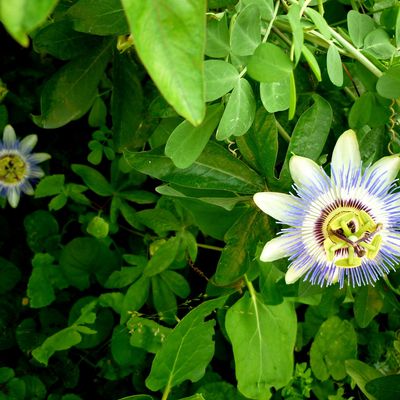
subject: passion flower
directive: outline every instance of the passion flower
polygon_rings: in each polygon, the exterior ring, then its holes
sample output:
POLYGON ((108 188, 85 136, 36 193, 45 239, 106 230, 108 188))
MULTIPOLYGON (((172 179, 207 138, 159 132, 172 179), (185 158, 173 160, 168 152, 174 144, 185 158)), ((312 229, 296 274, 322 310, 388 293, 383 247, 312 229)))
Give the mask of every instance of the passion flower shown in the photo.
POLYGON ((263 192, 254 194, 254 201, 260 209, 283 225, 278 237, 271 240, 265 245, 260 257, 262 261, 269 262, 285 257, 289 258, 290 264, 284 280, 288 283, 293 283, 302 276, 313 284, 324 286, 338 282, 342 288, 347 277, 350 286, 358 286, 372 284, 380 277, 395 269, 400 255, 400 195, 396 190, 395 180, 400 168, 400 157, 396 155, 384 157, 369 167, 363 168, 356 136, 351 129, 341 135, 336 144, 332 156, 330 177, 312 160, 295 155, 290 159, 289 167, 294 183, 294 194, 263 192))
POLYGON ((3 139, 0 143, 0 196, 6 197, 10 205, 15 208, 19 202, 21 192, 32 195, 34 191, 30 182, 32 180, 38 179, 42 177, 44 173, 38 164, 50 158, 50 155, 46 153, 30 153, 37 142, 37 135, 28 135, 23 140, 19 141, 16 136, 14 129, 11 125, 7 125, 4 130, 3 135, 3 139))

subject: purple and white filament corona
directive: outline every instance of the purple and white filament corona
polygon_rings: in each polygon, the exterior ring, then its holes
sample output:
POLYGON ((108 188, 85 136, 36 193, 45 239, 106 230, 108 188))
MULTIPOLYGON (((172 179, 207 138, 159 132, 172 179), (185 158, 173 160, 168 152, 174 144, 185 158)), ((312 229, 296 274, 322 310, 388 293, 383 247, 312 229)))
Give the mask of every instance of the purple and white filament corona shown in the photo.
POLYGON ((254 201, 261 210, 287 227, 283 228, 277 237, 269 241, 264 247, 260 259, 267 263, 287 256, 291 262, 285 277, 286 283, 293 283, 303 276, 313 284, 328 285, 338 282, 343 287, 346 276, 350 285, 357 286, 372 284, 380 277, 394 270, 400 258, 400 193, 396 191, 394 182, 400 168, 400 156, 396 155, 385 157, 363 170, 356 135, 351 129, 340 135, 333 152, 330 177, 313 161, 304 157, 294 156, 290 159, 289 166, 294 183, 294 194, 263 192, 254 194, 254 201))

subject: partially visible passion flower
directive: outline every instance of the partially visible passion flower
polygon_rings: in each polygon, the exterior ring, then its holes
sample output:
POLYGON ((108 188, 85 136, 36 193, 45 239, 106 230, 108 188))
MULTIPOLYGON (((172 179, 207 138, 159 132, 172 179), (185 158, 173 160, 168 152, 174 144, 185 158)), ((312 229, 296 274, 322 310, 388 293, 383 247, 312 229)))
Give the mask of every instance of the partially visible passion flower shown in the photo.
POLYGON ((44 173, 38 164, 50 158, 50 155, 46 153, 30 153, 37 142, 37 135, 29 135, 20 141, 16 137, 15 131, 11 125, 7 125, 4 130, 3 135, 3 139, 0 143, 0 196, 6 197, 10 205, 15 208, 19 202, 21 191, 32 196, 34 192, 30 180, 36 180, 42 177, 44 173))
POLYGON ((264 212, 288 227, 282 228, 279 236, 269 241, 264 247, 260 259, 266 262, 288 257, 291 262, 285 277, 286 283, 293 283, 302 276, 313 284, 328 285, 338 282, 343 287, 346 276, 350 285, 357 286, 372 284, 380 277, 394 270, 400 258, 400 194, 395 189, 395 180, 400 168, 400 156, 394 155, 385 157, 363 170, 356 135, 351 129, 340 135, 333 152, 331 166, 331 177, 327 176, 323 169, 313 161, 304 157, 294 156, 290 159, 289 166, 294 183, 295 194, 288 194, 269 192, 256 193, 253 198, 257 206, 264 212))

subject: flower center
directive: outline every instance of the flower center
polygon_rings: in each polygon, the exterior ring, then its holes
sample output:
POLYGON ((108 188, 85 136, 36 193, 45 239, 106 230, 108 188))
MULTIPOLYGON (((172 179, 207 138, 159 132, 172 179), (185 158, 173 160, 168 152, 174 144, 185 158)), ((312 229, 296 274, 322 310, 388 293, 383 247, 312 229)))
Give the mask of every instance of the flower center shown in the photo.
POLYGON ((336 266, 344 268, 352 268, 360 266, 363 258, 374 259, 379 251, 382 239, 378 233, 382 228, 382 224, 374 222, 372 218, 366 211, 351 207, 339 207, 331 212, 326 218, 322 228, 324 239, 323 245, 327 256, 328 261, 333 261, 336 266))
POLYGON ((14 184, 20 182, 24 177, 26 173, 26 164, 24 160, 19 155, 13 154, 8 154, 0 157, 0 181, 9 184, 14 184))

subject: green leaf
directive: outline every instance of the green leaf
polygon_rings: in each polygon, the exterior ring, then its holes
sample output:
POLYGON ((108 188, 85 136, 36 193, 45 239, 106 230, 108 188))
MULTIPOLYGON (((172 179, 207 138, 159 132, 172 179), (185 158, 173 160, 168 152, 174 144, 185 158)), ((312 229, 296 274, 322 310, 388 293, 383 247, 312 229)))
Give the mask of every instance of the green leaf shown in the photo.
POLYGON ((256 104, 252 88, 247 80, 242 77, 236 84, 229 98, 227 105, 223 114, 217 130, 216 137, 219 140, 223 140, 227 139, 231 136, 242 136, 247 132, 253 123, 256 109, 256 104))
POLYGON ((154 209, 149 209, 138 212, 136 216, 139 222, 148 227, 161 236, 169 231, 176 231, 180 230, 182 225, 172 212, 168 210, 160 208, 154 209))
POLYGON ((328 40, 330 40, 331 36, 331 34, 330 29, 328 24, 321 14, 315 10, 309 7, 306 9, 306 13, 309 18, 310 17, 313 22, 322 35, 328 40))
POLYGON ((188 297, 190 293, 190 286, 186 279, 180 274, 174 271, 170 270, 166 270, 161 273, 160 277, 168 286, 174 293, 176 295, 182 298, 188 297))
POLYGON ((75 31, 105 36, 110 35, 120 35, 127 34, 129 31, 128 24, 121 4, 121 0, 101 0, 101 2, 94 0, 80 0, 70 7, 66 15, 66 16, 72 20, 75 31))
POLYGON ((334 380, 344 379, 346 375, 345 364, 346 360, 355 358, 357 351, 357 338, 356 333, 351 323, 346 320, 342 320, 336 316, 332 316, 321 325, 315 338, 311 346, 310 355, 311 368, 315 376, 322 381, 327 380, 331 375, 334 380))
POLYGON ((169 267, 173 262, 177 256, 179 248, 180 242, 180 238, 176 236, 169 239, 159 247, 149 261, 144 270, 143 274, 147 277, 151 277, 160 273, 169 267))
POLYGON ((286 156, 284 165, 281 172, 280 179, 287 182, 287 187, 289 187, 290 178, 289 177, 288 163, 292 154, 300 156, 304 156, 312 159, 317 160, 323 149, 329 133, 333 116, 330 104, 320 96, 314 94, 314 104, 303 113, 298 120, 291 137, 286 156))
POLYGON ((47 25, 36 33, 35 34, 33 40, 33 44, 35 51, 42 53, 48 53, 57 58, 64 60, 69 60, 73 58, 84 54, 90 51, 94 47, 101 43, 101 39, 95 36, 89 35, 73 30, 71 21, 65 20, 58 20, 47 25))
POLYGON ((15 376, 14 370, 12 368, 6 367, 0 367, 0 384, 2 384, 2 385, 11 379, 15 376))
POLYGON ((212 101, 217 99, 223 96, 234 88, 235 84, 239 78, 239 74, 235 67, 231 64, 225 61, 219 60, 206 60, 204 64, 205 70, 205 101, 212 101))
POLYGON ((135 48, 153 80, 167 101, 174 107, 176 111, 194 125, 199 125, 203 119, 205 114, 203 68, 203 58, 205 42, 205 15, 206 7, 205 0, 151 0, 144 2, 140 0, 122 0, 122 1, 135 42, 135 48))
POLYGON ((40 198, 48 196, 52 196, 58 194, 62 192, 64 186, 65 176, 62 174, 58 174, 56 175, 46 176, 40 181, 35 190, 35 198, 40 198))
POLYGON ((265 234, 270 230, 267 217, 254 208, 248 208, 226 233, 225 238, 226 244, 219 260, 215 274, 213 278, 213 283, 218 286, 225 286, 233 284, 241 278, 247 271, 250 265, 250 262, 254 256, 257 244, 260 237, 265 237, 265 234))
POLYGON ((140 266, 136 267, 122 267, 120 271, 114 271, 109 277, 103 287, 111 289, 118 288, 122 288, 127 286, 136 280, 142 275, 144 267, 140 266))
POLYGON ((204 318, 208 316, 214 309, 222 307, 226 300, 226 297, 223 297, 205 302, 191 311, 184 317, 167 337, 163 345, 157 353, 153 361, 151 371, 146 380, 146 386, 151 390, 156 391, 166 387, 171 388, 179 384, 188 379, 194 382, 198 381, 205 373, 205 369, 211 360, 214 353, 214 344, 213 339, 215 321, 211 320, 204 322, 204 318))
POLYGON ((29 39, 27 35, 44 22, 57 4, 57 0, 38 0, 34 2, 27 0, 16 0, 10 1, 4 0, 0 2, 0 17, 5 27, 12 37, 20 43, 23 47, 28 47, 29 43, 29 39))
POLYGON ((227 150, 223 147, 213 142, 209 142, 200 156, 189 168, 183 169, 176 168, 170 159, 162 154, 160 154, 160 150, 156 149, 148 152, 132 153, 126 153, 125 157, 127 161, 134 169, 158 179, 183 186, 202 189, 219 189, 237 192, 247 194, 252 194, 263 189, 264 185, 262 179, 251 169, 241 161, 236 158, 227 150))
POLYGON ((251 298, 247 293, 229 309, 226 315, 225 327, 232 344, 235 362, 236 377, 238 382, 238 388, 242 394, 251 399, 267 399, 271 388, 279 389, 287 384, 291 378, 293 367, 293 354, 296 336, 296 316, 292 302, 285 301, 281 304, 272 306, 264 304, 259 294, 253 293, 251 298))
POLYGON ((58 233, 59 229, 58 222, 51 213, 43 210, 38 210, 26 216, 24 220, 24 225, 26 232, 28 245, 34 253, 53 251, 59 247, 59 241, 60 239, 58 233))
POLYGON ((300 6, 297 4, 292 4, 289 8, 287 15, 292 31, 293 46, 296 64, 297 64, 300 59, 302 53, 304 38, 303 28, 301 23, 300 6))
POLYGON ((259 7, 253 4, 250 4, 242 9, 235 20, 231 29, 230 41, 230 45, 232 53, 238 56, 247 56, 252 55, 261 41, 261 19, 259 7))
POLYGON ((49 358, 57 351, 66 350, 77 344, 81 342, 82 338, 81 334, 73 327, 71 326, 60 331, 49 337, 37 348, 32 351, 32 356, 38 361, 43 364, 47 366, 49 358))
POLYGON ((197 391, 202 394, 205 400, 246 400, 237 390, 234 386, 227 382, 223 381, 213 382, 203 384, 197 391))
POLYGON ((261 82, 278 82, 283 80, 288 77, 293 69, 293 66, 288 55, 279 47, 271 43, 261 43, 257 48, 251 57, 248 64, 248 74, 254 79, 261 82))
POLYGON ((267 178, 267 183, 269 184, 275 181, 275 165, 278 149, 278 136, 276 122, 275 118, 273 114, 268 114, 261 106, 257 111, 254 123, 249 132, 245 135, 236 139, 239 150, 246 162, 263 176, 267 178))
POLYGON ((187 121, 182 122, 171 134, 167 141, 165 149, 165 154, 172 159, 175 165, 179 168, 187 168, 200 156, 216 127, 220 119, 222 112, 222 108, 220 104, 214 105, 208 107, 207 113, 202 123, 195 127, 187 121))
POLYGON ((227 19, 226 14, 220 19, 210 16, 207 22, 207 33, 205 54, 210 57, 219 58, 223 58, 229 55, 230 50, 229 37, 229 33, 227 23, 227 19))
POLYGON ((349 114, 349 124, 350 128, 355 129, 361 128, 365 125, 369 125, 371 127, 378 127, 384 125, 389 119, 390 115, 390 111, 388 108, 389 102, 386 104, 381 101, 384 100, 374 93, 370 92, 364 92, 353 104, 349 114))
POLYGON ((241 3, 243 7, 245 7, 251 4, 255 5, 259 8, 261 15, 262 18, 268 20, 268 22, 272 18, 274 10, 274 5, 273 0, 242 0, 239 4, 241 3))
POLYGON ((33 308, 45 307, 53 302, 55 298, 54 290, 50 280, 51 274, 51 269, 56 268, 53 264, 54 258, 47 254, 43 254, 37 253, 32 261, 32 265, 34 266, 32 273, 29 279, 27 290, 27 294, 30 300, 30 306, 33 308))
POLYGON ((130 286, 126 293, 122 304, 121 317, 121 323, 126 322, 129 317, 131 312, 139 310, 143 306, 147 299, 149 294, 150 284, 150 279, 143 276, 130 286))
POLYGON ((153 320, 133 315, 127 323, 127 327, 131 335, 130 340, 130 345, 141 348, 151 353, 156 353, 159 351, 165 340, 172 330, 171 329, 157 323, 153 320))
POLYGON ((352 41, 354 45, 358 48, 363 47, 365 37, 374 30, 375 26, 374 20, 369 16, 365 14, 362 14, 352 9, 347 15, 347 21, 349 34, 352 41))
POLYGON ((106 40, 99 46, 95 46, 83 56, 73 60, 56 72, 46 83, 43 88, 41 95, 41 116, 35 116, 34 121, 38 126, 48 129, 52 129, 60 127, 73 120, 80 118, 88 111, 96 97, 98 84, 103 74, 110 57, 110 49, 113 42, 110 40, 106 40))
POLYGON ((375 379, 367 383, 365 387, 368 392, 373 395, 380 400, 390 400, 397 399, 400 395, 400 375, 390 375, 375 379))
POLYGON ((11 262, 0 256, 0 295, 10 291, 14 288, 21 278, 21 273, 19 269, 11 262))
POLYGON ((388 34, 384 29, 378 28, 369 33, 365 38, 364 43, 364 50, 373 56, 382 59, 388 59, 392 57, 396 54, 396 49, 391 43, 390 38, 388 34))
POLYGON ((154 398, 152 396, 148 395, 142 395, 138 394, 140 395, 135 395, 124 397, 117 400, 154 400, 154 398))
POLYGON ((362 286, 359 290, 356 296, 354 304, 354 313, 357 324, 362 328, 366 328, 376 315, 378 315, 382 308, 384 304, 383 298, 380 293, 375 287, 369 286, 362 286))
POLYGON ((74 286, 81 290, 88 288, 90 283, 89 279, 91 274, 95 273, 100 280, 102 272, 106 272, 115 268, 116 260, 113 253, 108 249, 106 245, 94 238, 86 237, 77 237, 68 243, 62 250, 60 258, 60 266, 69 284, 74 286))
POLYGON ((161 274, 152 277, 151 282, 153 302, 155 308, 161 321, 164 321, 169 324, 175 324, 177 317, 177 302, 176 297, 171 288, 167 285, 165 281, 161 279, 161 274))
POLYGON ((142 121, 142 115, 144 102, 142 88, 139 80, 137 76, 137 67, 135 63, 128 53, 124 54, 117 54, 114 51, 113 74, 113 88, 111 102, 111 110, 113 126, 113 138, 117 152, 130 148, 135 149, 143 146, 143 141, 139 134, 139 127, 142 121))
POLYGON ((200 195, 195 189, 188 189, 183 187, 177 186, 163 185, 156 188, 157 193, 159 193, 165 196, 169 196, 177 198, 181 198, 192 199, 196 200, 221 207, 230 212, 238 203, 248 200, 248 196, 232 197, 219 197, 209 196, 204 196, 205 194, 203 191, 200 195))
POLYGON ((131 328, 129 328, 129 333, 125 325, 119 325, 114 328, 111 340, 111 353, 113 358, 117 364, 123 367, 132 367, 134 364, 135 358, 137 358, 139 349, 135 349, 130 342, 131 334, 131 328))
POLYGON ((340 88, 343 84, 343 71, 341 59, 339 52, 337 48, 334 44, 331 44, 328 49, 327 56, 327 67, 328 75, 332 83, 340 88))
POLYGON ((187 397, 179 399, 180 400, 205 400, 203 396, 202 395, 197 393, 197 394, 187 397))
POLYGON ((375 400, 377 399, 368 392, 365 387, 368 382, 374 379, 381 377, 383 375, 378 370, 358 360, 350 360, 345 360, 345 366, 347 374, 349 375, 368 399, 369 400, 375 400))
POLYGON ((286 76, 283 80, 274 82, 264 82, 260 83, 260 94, 262 103, 266 110, 271 113, 287 110, 290 104, 290 78, 286 76))
POLYGON ((93 168, 84 165, 76 164, 72 164, 71 168, 73 172, 80 176, 87 186, 95 193, 101 196, 111 196, 114 190, 110 183, 106 180, 102 174, 93 168))
POLYGON ((391 65, 387 70, 381 77, 379 77, 376 85, 376 89, 379 95, 385 98, 392 99, 396 99, 400 97, 400 65, 391 65))
POLYGON ((308 64, 310 68, 319 82, 323 81, 322 80, 321 71, 319 67, 319 65, 314 55, 305 44, 304 44, 302 48, 302 53, 308 64))

